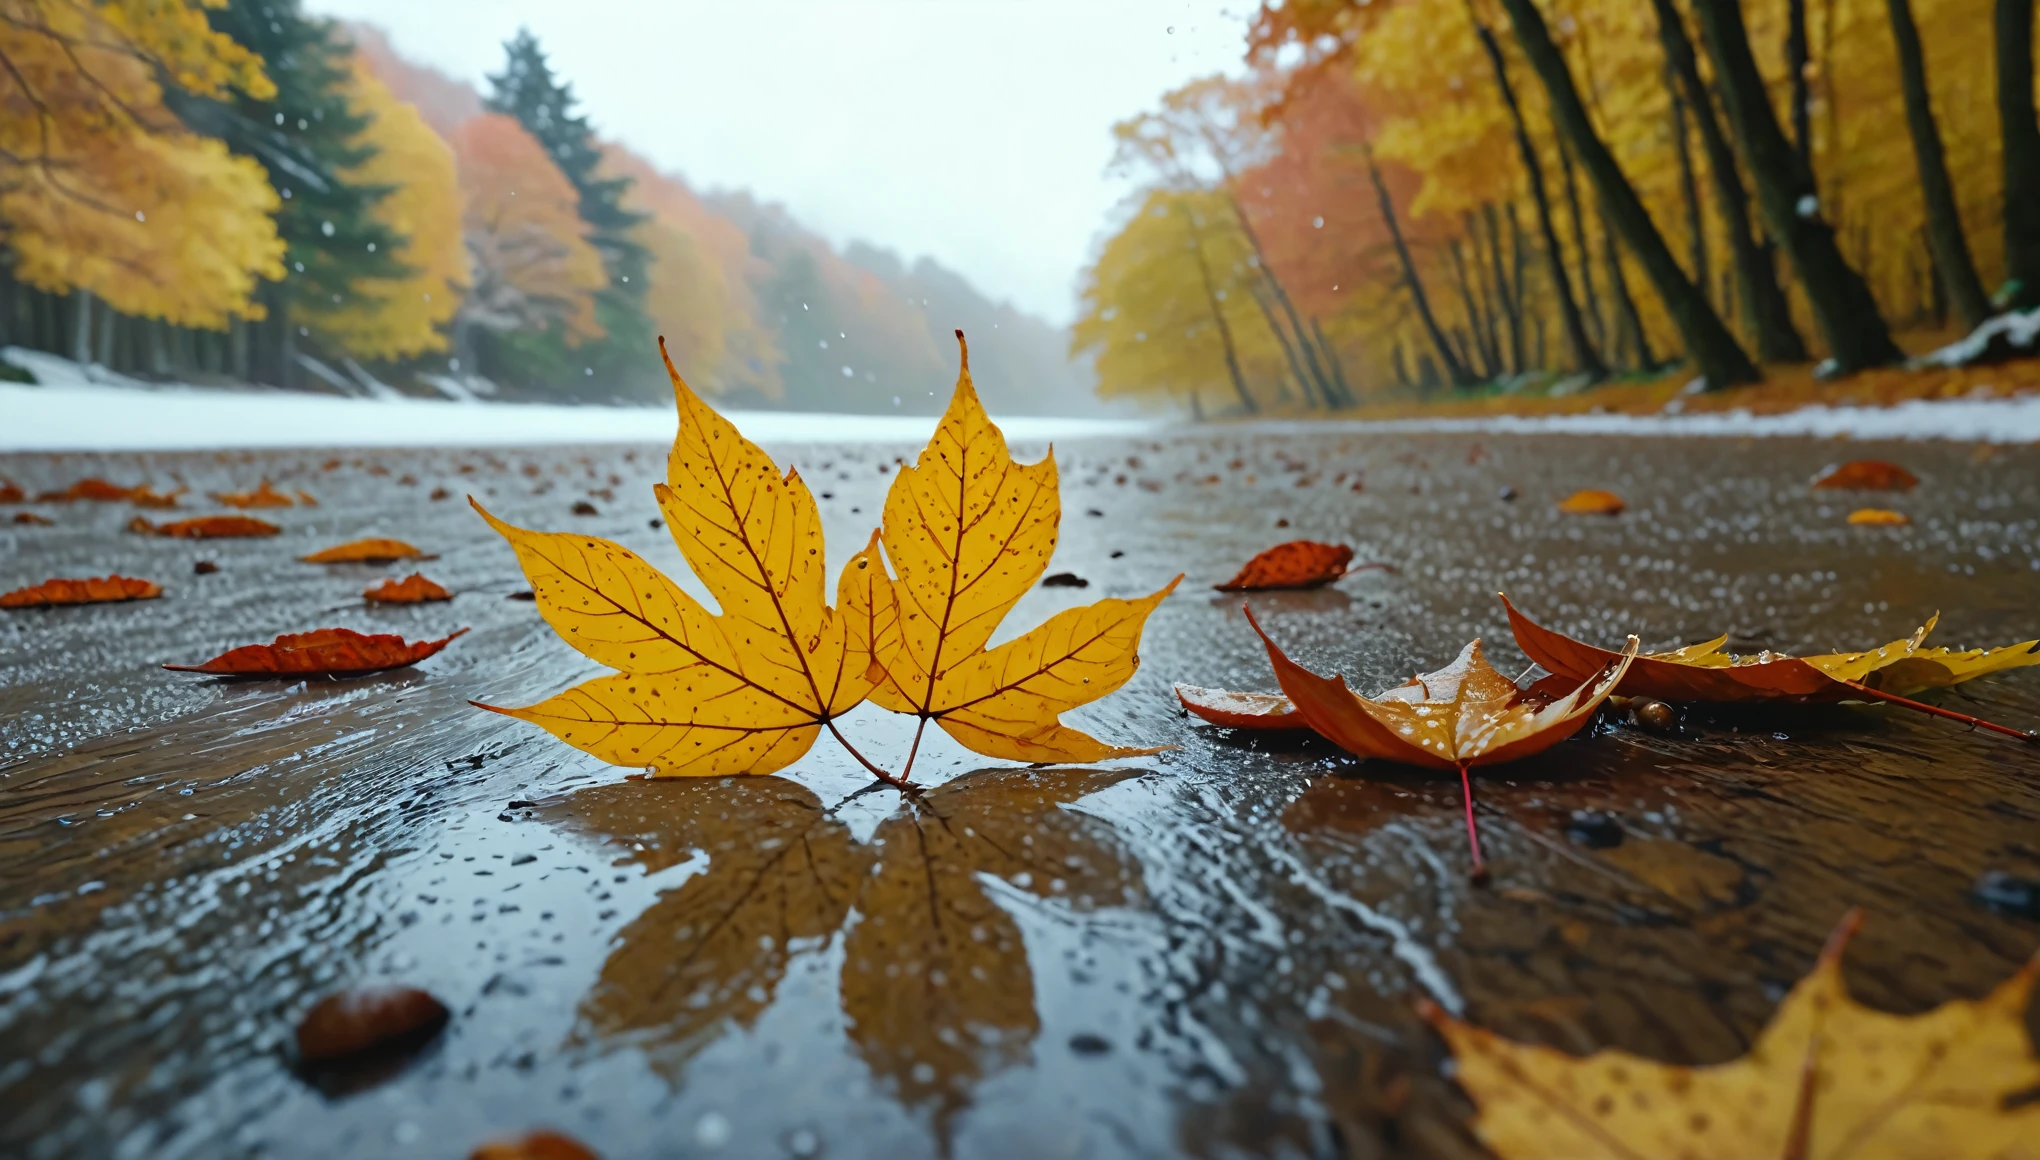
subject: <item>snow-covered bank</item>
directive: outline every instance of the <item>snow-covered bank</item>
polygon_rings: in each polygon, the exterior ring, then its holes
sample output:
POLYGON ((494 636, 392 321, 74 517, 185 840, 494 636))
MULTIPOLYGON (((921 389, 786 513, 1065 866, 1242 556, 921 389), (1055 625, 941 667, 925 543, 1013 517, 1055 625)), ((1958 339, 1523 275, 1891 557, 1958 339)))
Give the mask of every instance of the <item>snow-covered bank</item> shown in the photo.
MULTIPOLYGON (((0 383, 0 451, 141 450, 372 446, 481 446, 669 441, 675 426, 670 408, 465 403, 406 399, 358 399, 279 392, 97 383, 42 387, 0 383)), ((1516 433, 1660 436, 1800 436, 1869 439, 1941 439, 2003 443, 2040 442, 2040 395, 2015 398, 1914 401, 1891 407, 1810 407, 1783 414, 1753 415, 1745 411, 1652 415, 1598 414, 1361 420, 1275 421, 1213 425, 1207 430, 1516 433)), ((930 417, 732 411, 730 418, 752 439, 770 443, 923 442, 934 426, 930 417)), ((1163 425, 1148 419, 1000 418, 1009 437, 1021 443, 1151 433, 1163 425)))
MULTIPOLYGON (((671 408, 456 403, 451 401, 358 399, 279 392, 85 385, 42 387, 0 384, 0 451, 133 450, 382 446, 491 446, 575 443, 666 442, 672 440, 676 418, 671 408)), ((924 442, 935 426, 933 417, 731 411, 728 415, 748 437, 763 442, 924 442)), ((1024 442, 1139 433, 1155 427, 1149 420, 1001 418, 1009 438, 1024 442)))

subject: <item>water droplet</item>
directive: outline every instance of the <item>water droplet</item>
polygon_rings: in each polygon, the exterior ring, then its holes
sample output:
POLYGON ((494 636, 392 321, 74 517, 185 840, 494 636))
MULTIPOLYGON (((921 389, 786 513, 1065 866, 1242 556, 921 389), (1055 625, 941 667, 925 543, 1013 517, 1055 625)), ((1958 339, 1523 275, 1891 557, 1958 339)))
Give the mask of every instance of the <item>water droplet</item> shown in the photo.
POLYGON ((718 1149, 727 1143, 732 1133, 732 1128, 727 1118, 718 1112, 711 1111, 704 1114, 697 1120, 694 1131, 694 1137, 697 1144, 705 1149, 718 1149))

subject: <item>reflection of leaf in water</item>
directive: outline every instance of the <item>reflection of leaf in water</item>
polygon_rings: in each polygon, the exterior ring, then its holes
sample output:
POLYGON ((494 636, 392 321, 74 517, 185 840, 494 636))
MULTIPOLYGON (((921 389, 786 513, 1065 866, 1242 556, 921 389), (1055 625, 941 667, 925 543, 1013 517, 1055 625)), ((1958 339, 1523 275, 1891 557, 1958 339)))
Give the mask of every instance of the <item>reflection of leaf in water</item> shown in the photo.
POLYGON ((1136 773, 1128 770, 998 770, 964 775, 903 805, 862 845, 804 787, 779 777, 641 782, 584 789, 566 800, 578 826, 611 841, 643 845, 630 856, 652 874, 706 853, 709 866, 657 901, 625 928, 581 1010, 590 1037, 627 1037, 649 1052, 674 1083, 686 1061, 728 1026, 750 1027, 765 1008, 794 955, 823 946, 858 911, 846 941, 840 996, 851 1040, 876 1077, 908 1108, 930 1110, 941 1135, 983 1078, 1025 1061, 1039 1025, 1025 943, 1015 922, 986 889, 987 877, 1079 911, 1133 902, 1140 890, 1138 868, 1117 844, 1107 823, 1061 807, 1136 773))
POLYGON ((971 1089, 988 1075, 1023 1062, 1039 1027, 1031 972, 1020 930, 984 887, 986 875, 1041 898, 1059 898, 1078 911, 1130 902, 1138 890, 1138 871, 1117 845, 1107 823, 1059 807, 1131 775, 1129 771, 1053 769, 987 771, 954 780, 926 794, 918 808, 895 815, 877 830, 879 866, 858 900, 859 921, 848 937, 841 986, 843 1007, 855 1021, 849 1034, 868 1065, 909 1108, 933 1105, 938 1126, 968 1103, 971 1089))
POLYGON ((676 1080, 678 1067, 728 1023, 748 1028, 765 1007, 794 953, 824 943, 842 925, 872 854, 853 843, 847 827, 825 815, 815 795, 792 781, 772 777, 740 780, 665 780, 593 787, 572 795, 567 804, 582 826, 611 840, 643 842, 634 858, 649 874, 666 870, 705 852, 710 867, 669 892, 625 928, 581 1010, 585 1025, 596 1036, 633 1035, 676 1080))

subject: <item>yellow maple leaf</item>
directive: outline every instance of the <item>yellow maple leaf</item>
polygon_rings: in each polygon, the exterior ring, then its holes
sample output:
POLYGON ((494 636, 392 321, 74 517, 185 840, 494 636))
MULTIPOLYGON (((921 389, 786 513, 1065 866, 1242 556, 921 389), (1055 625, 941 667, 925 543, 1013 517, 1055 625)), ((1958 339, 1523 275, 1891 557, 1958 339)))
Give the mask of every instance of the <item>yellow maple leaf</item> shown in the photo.
POLYGON ((1866 1008, 1848 995, 1840 969, 1841 954, 1861 920, 1854 911, 1839 926, 1812 972, 1794 987, 1747 1055, 1730 1063, 1701 1067, 1674 1066, 1607 1049, 1581 1059, 1544 1046, 1514 1043, 1424 1004, 1423 1013, 1452 1048, 1458 1079, 1479 1108, 1474 1127, 1484 1143, 1504 1160, 1630 1160, 1669 1157, 1703 1160, 2028 1160, 2040 1154, 2040 1102, 2019 1098, 2040 1083, 2040 1067, 2022 1022, 2040 969, 2040 955, 1980 1001, 1952 1001, 1917 1017, 1896 1016, 1866 1008))
POLYGON ((1035 465, 1016 462, 976 396, 969 372, 967 347, 959 330, 962 365, 954 395, 932 438, 913 466, 900 468, 889 490, 880 537, 895 574, 901 646, 871 698, 885 708, 933 721, 958 742, 985 756, 1016 760, 1089 762, 1159 752, 1107 744, 1060 723, 1059 714, 1105 696, 1125 683, 1138 668, 1137 646, 1146 618, 1182 578, 1139 600, 1108 599, 1057 614, 1040 626, 993 649, 985 647, 1008 611, 1043 576, 1056 544, 1061 507, 1053 452, 1035 465))
POLYGON ((825 602, 823 536, 815 499, 794 469, 781 474, 770 457, 692 393, 668 360, 680 417, 666 483, 654 487, 668 526, 684 558, 722 608, 715 614, 622 545, 596 537, 519 529, 474 506, 515 549, 543 616, 569 645, 617 671, 525 708, 483 707, 538 724, 570 744, 612 763, 647 767, 663 776, 775 772, 805 754, 825 726, 864 700, 897 642, 891 590, 876 559, 876 537, 843 568, 834 609, 825 602))

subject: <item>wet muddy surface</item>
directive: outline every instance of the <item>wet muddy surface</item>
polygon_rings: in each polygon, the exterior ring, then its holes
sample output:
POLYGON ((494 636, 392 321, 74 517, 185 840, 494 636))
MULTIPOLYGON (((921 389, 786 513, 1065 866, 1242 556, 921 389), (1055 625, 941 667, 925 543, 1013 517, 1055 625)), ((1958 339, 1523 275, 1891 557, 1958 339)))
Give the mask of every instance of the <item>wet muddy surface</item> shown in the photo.
MULTIPOLYGON (((1440 435, 1273 436, 1244 428, 1063 444, 1063 541, 1051 567, 1091 582, 1030 593, 999 640, 1062 608, 1188 579, 1149 621, 1140 673, 1123 691, 1070 717, 1107 741, 1178 746, 1155 758, 1092 769, 1000 767, 938 740, 919 802, 879 789, 827 738, 782 778, 641 782, 468 701, 526 704, 596 672, 540 621, 510 552, 462 502, 470 491, 514 522, 611 536, 682 576, 648 490, 664 449, 0 457, 0 472, 35 492, 90 475, 190 489, 185 514, 219 511, 201 493, 272 481, 321 505, 256 513, 285 527, 275 539, 189 542, 130 535, 125 504, 30 505, 54 526, 0 525, 0 588, 118 570, 164 583, 161 601, 0 615, 0 1154, 25 1157, 459 1157, 484 1140, 546 1125, 578 1136, 604 1156, 1478 1156, 1435 1040, 1411 1012, 1422 995, 1512 1035, 1581 1051, 1604 1045, 1690 1063, 1739 1055, 1847 907, 1868 912, 1847 975, 1866 1001, 1903 1012, 1986 991, 2040 945, 2040 921, 1973 898, 1986 871, 2040 878, 2040 751, 1950 723, 1860 707, 1686 716, 1673 735, 1607 720, 1541 758, 1486 772, 1475 784, 1492 881, 1472 886, 1454 780, 1350 760, 1320 741, 1241 737, 1182 718, 1169 684, 1274 688, 1236 597, 1210 591, 1254 551, 1298 535, 1343 542, 1398 570, 1363 572, 1330 589, 1247 598, 1295 659, 1373 692, 1446 662, 1474 635, 1506 673, 1523 669, 1494 591, 1553 627, 1608 645, 1632 630, 1657 649, 1730 632, 1737 647, 1821 651, 1889 642, 1939 610, 1941 644, 2000 644, 2040 636, 2040 450, 1961 445, 1440 435), (425 987, 453 1011, 420 1053, 348 1074, 300 1075, 291 1051, 297 1018, 333 989, 376 982, 425 987), (350 681, 227 683, 156 668, 325 624, 463 639, 418 667, 350 681), (369 609, 358 593, 395 569, 301 564, 294 557, 365 534, 401 537, 439 556, 417 568, 457 593, 452 603, 369 609), (1925 482, 1898 497, 1813 493, 1806 484, 1828 462, 1871 455, 1902 461, 1925 482), (1632 505, 1616 518, 1561 516, 1553 501, 1583 486, 1614 489, 1632 505), (1899 507, 1909 528, 1849 527, 1854 506, 1899 507)), ((835 561, 864 543, 901 446, 772 447, 818 491, 835 561)), ((1969 685, 1949 706, 2023 727, 2040 726, 2040 669, 1969 685)), ((910 730, 868 706, 847 727, 867 752, 903 754, 910 730)))

